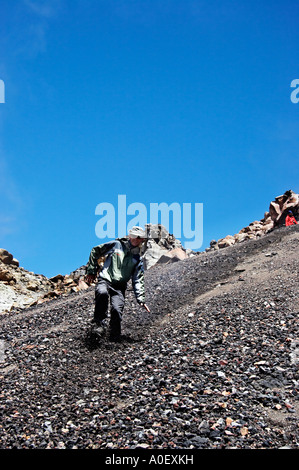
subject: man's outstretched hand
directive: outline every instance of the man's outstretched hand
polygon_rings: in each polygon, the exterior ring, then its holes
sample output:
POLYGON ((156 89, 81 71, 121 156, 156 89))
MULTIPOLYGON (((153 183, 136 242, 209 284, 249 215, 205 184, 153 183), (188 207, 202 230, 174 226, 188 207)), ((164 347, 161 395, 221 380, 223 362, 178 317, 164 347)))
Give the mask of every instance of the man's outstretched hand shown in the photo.
POLYGON ((84 279, 86 283, 90 286, 93 281, 94 283, 94 281, 96 277, 95 275, 91 274, 87 275, 86 275, 84 279))

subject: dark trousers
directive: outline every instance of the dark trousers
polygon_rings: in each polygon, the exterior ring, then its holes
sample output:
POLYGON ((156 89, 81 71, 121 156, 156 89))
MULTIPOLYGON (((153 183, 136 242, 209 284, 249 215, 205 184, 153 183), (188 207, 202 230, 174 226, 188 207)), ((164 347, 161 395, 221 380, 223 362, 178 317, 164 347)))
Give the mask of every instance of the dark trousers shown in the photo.
POLYGON ((118 286, 112 285, 107 281, 100 279, 97 284, 95 288, 95 302, 94 321, 98 323, 107 318, 108 314, 109 304, 109 298, 111 306, 110 312, 110 330, 111 336, 120 336, 121 330, 121 323, 125 300, 125 296, 126 286, 118 286))

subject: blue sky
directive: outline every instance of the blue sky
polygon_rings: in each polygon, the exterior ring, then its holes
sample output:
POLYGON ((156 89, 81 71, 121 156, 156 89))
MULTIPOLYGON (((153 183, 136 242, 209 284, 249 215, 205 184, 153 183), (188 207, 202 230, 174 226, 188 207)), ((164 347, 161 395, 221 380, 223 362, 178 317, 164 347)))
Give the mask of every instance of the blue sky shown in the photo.
POLYGON ((0 79, 5 83, 5 103, 0 103, 0 246, 12 252, 25 269, 49 276, 59 273, 66 274, 86 263, 91 247, 105 241, 96 237, 95 226, 100 217, 95 214, 97 204, 109 202, 117 209, 118 195, 126 195, 127 204, 138 202, 149 208, 150 203, 203 203, 203 244, 199 249, 204 250, 212 240, 236 233, 251 222, 262 218, 272 199, 290 189, 298 193, 299 105, 291 101, 291 81, 299 78, 299 3, 295 0, 97 0, 2 0, 0 8, 0 79))

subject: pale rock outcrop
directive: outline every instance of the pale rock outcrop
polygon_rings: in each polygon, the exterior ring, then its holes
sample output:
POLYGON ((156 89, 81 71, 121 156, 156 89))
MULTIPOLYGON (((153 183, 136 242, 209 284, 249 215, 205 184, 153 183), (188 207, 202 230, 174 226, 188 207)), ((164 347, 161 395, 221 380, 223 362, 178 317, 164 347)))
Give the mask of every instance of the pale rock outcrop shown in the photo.
POLYGON ((147 238, 143 248, 143 256, 144 266, 146 270, 149 269, 156 264, 165 264, 171 262, 180 261, 193 255, 193 251, 184 249, 180 241, 172 234, 170 234, 164 226, 160 224, 147 224, 145 227, 147 238))
POLYGON ((177 261, 181 261, 189 257, 186 251, 181 248, 175 248, 171 250, 170 250, 165 253, 163 253, 161 257, 158 259, 157 263, 160 264, 165 264, 172 263, 177 261))
POLYGON ((228 246, 232 246, 235 242, 235 238, 233 236, 229 235, 228 235, 222 239, 221 238, 218 242, 218 247, 220 248, 224 248, 228 246))
POLYGON ((166 249, 162 247, 152 239, 148 239, 147 242, 147 246, 146 250, 143 255, 143 261, 145 270, 147 270, 153 266, 158 262, 161 257, 167 253, 167 249, 166 249))
POLYGON ((45 276, 31 272, 19 266, 19 262, 6 250, 2 248, 0 250, 0 314, 15 309, 21 309, 26 308, 32 305, 39 304, 47 301, 54 297, 72 292, 77 292, 88 287, 82 279, 73 279, 69 276, 64 276, 60 274, 49 279, 45 276))
POLYGON ((6 311, 16 308, 26 308, 34 302, 46 295, 53 289, 52 283, 44 276, 32 273, 19 266, 12 254, 4 249, 0 249, 0 313, 6 311))

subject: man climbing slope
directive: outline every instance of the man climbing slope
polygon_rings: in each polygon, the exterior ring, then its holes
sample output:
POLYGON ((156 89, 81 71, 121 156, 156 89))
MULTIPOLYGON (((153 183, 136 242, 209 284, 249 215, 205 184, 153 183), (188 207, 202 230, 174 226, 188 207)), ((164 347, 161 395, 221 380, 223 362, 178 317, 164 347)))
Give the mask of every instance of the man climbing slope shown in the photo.
POLYGON ((145 238, 145 231, 136 225, 129 232, 129 238, 122 238, 96 246, 91 251, 87 267, 85 280, 90 285, 95 279, 99 268, 98 259, 105 256, 105 260, 103 268, 99 274, 95 290, 95 306, 93 322, 94 326, 93 330, 95 334, 100 336, 104 334, 106 330, 106 321, 108 315, 109 299, 111 304, 110 316, 110 340, 119 342, 121 334, 121 325, 122 317, 125 301, 125 293, 128 281, 132 278, 132 284, 137 302, 149 312, 150 311, 145 303, 144 274, 144 269, 140 251, 141 246, 145 238))

